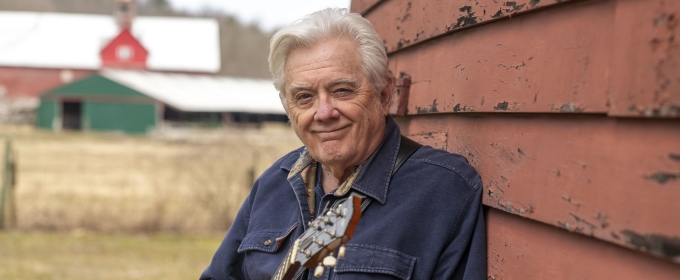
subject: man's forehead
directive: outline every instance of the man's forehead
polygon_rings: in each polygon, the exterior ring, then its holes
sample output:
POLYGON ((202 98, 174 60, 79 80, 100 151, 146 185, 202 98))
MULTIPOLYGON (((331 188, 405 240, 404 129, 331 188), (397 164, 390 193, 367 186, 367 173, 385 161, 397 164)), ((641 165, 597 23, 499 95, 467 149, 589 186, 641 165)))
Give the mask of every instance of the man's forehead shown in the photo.
POLYGON ((286 90, 293 90, 310 88, 322 86, 327 87, 339 84, 359 84, 364 74, 361 56, 353 41, 341 38, 334 38, 319 42, 309 47, 300 48, 292 51, 287 58, 284 68, 286 90))
POLYGON ((330 38, 322 40, 308 46, 300 46, 289 51, 284 64, 284 71, 293 65, 297 66, 303 64, 319 62, 320 59, 342 59, 343 61, 357 63, 361 64, 361 53, 355 42, 349 39, 340 37, 342 38, 330 38))

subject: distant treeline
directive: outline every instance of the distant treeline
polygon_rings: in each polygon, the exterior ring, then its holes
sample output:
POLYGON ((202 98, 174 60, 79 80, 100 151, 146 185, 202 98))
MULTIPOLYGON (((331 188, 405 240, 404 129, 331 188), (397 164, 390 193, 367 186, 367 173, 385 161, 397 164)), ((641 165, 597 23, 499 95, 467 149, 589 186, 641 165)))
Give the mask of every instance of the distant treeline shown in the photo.
MULTIPOLYGON (((177 11, 173 9, 167 0, 138 0, 138 16, 155 16, 204 17, 215 18, 219 23, 221 51, 221 70, 219 75, 249 77, 270 78, 267 61, 270 34, 262 31, 256 25, 243 25, 231 16, 223 14, 219 11, 204 11, 198 14, 189 14, 183 11, 177 11)), ((113 15, 113 0, 2 0, 0 4, 0 10, 11 11, 26 11, 72 13, 101 14, 113 15)))

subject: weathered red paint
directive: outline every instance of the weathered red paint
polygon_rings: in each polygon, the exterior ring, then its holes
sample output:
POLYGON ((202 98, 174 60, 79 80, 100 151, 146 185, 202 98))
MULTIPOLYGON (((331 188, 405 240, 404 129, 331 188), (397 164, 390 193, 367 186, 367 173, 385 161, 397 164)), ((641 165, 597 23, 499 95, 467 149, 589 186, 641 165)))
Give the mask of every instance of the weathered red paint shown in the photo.
POLYGON ((644 279, 677 279, 680 274, 680 266, 666 261, 657 259, 587 237, 573 234, 551 226, 538 223, 494 209, 489 209, 486 216, 488 224, 487 228, 488 244, 488 267, 489 279, 499 280, 504 279, 617 279, 622 280, 629 279, 633 280, 644 279))
POLYGON ((616 25, 613 42, 612 57, 618 58, 612 60, 610 79, 611 83, 611 115, 618 116, 671 117, 680 118, 680 1, 660 0, 637 1, 631 0, 619 0, 616 5, 616 25))
POLYGON ((351 2, 350 10, 351 12, 356 13, 363 14, 370 10, 372 8, 379 4, 381 2, 386 1, 384 0, 355 0, 351 2))
POLYGON ((411 82, 411 76, 405 75, 395 80, 395 87, 392 94, 392 97, 389 109, 389 114, 396 116, 404 116, 406 112, 411 82))
POLYGON ((18 99, 19 98, 34 98, 39 96, 48 90, 62 85, 71 81, 62 79, 62 71, 70 71, 73 81, 90 75, 96 71, 91 70, 55 69, 16 67, 0 67, 0 68, 0 87, 4 88, 5 95, 4 98, 18 99))
POLYGON ((537 14, 530 14, 458 32, 390 55, 390 70, 397 75, 404 73, 412 77, 407 115, 450 112, 561 112, 572 113, 581 112, 605 114, 608 110, 607 93, 609 86, 608 74, 610 61, 612 24, 614 15, 614 1, 588 1, 565 6, 560 9, 549 9, 537 14))
POLYGON ((478 170, 484 183, 484 204, 490 207, 487 217, 490 279, 677 279, 680 274, 680 220, 675 213, 680 213, 680 128, 678 119, 648 119, 639 117, 680 117, 680 1, 662 0, 519 0, 515 1, 477 0, 396 0, 388 1, 354 0, 352 10, 366 15, 383 39, 390 57, 390 70, 398 77, 411 76, 406 116, 395 114, 404 134, 419 142, 464 155, 478 170))
POLYGON ((615 119, 600 115, 517 115, 513 117, 506 115, 460 115, 434 115, 398 118, 403 134, 413 136, 434 134, 440 137, 423 142, 438 147, 445 146, 448 151, 464 155, 480 174, 484 183, 484 204, 508 212, 610 242, 680 262, 680 221, 675 213, 680 213, 680 122, 666 122, 635 119, 615 119), (656 242, 661 242, 668 250, 657 248, 656 242))
MULTIPOLYGON (((408 47, 426 40, 459 30, 506 18, 510 18, 522 13, 549 6, 560 5, 565 5, 573 0, 516 0, 512 1, 486 0, 402 0, 400 1, 386 1, 376 5, 366 16, 372 23, 384 41, 388 52, 393 52, 408 47)), ((362 11, 371 1, 358 1, 356 10, 353 5, 353 10, 362 11)))
POLYGON ((145 69, 148 55, 148 52, 134 36, 130 32, 128 29, 123 29, 115 38, 110 41, 108 45, 101 50, 102 67, 131 68, 145 69))

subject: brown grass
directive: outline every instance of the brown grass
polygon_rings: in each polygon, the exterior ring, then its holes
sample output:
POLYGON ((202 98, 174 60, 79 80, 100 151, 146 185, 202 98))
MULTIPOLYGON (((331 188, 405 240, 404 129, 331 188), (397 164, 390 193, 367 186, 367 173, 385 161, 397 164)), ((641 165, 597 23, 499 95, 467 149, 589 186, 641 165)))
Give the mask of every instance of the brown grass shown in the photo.
POLYGON ((137 235, 101 233, 86 233, 75 231, 71 233, 59 232, 0 232, 0 279, 19 279, 23 280, 44 279, 109 279, 113 280, 140 279, 197 279, 210 262, 212 255, 220 243, 221 236, 201 236, 166 234, 137 235))
POLYGON ((290 128, 283 125, 270 125, 262 129, 172 130, 149 136, 130 136, 118 134, 66 132, 56 133, 25 128, 0 128, 0 137, 12 140, 17 162, 17 176, 16 197, 18 230, 47 230, 68 231, 76 229, 101 232, 150 232, 167 231, 187 233, 223 232, 229 227, 241 203, 248 193, 254 177, 259 175, 277 159, 301 144, 290 128))

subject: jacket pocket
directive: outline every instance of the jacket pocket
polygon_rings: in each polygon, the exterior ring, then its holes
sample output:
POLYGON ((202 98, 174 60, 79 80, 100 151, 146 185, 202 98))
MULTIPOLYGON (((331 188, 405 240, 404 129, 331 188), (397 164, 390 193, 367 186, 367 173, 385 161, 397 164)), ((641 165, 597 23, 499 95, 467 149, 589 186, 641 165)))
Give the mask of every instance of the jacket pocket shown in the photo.
POLYGON ((345 258, 339 260, 337 266, 333 269, 336 275, 335 279, 396 279, 409 280, 411 278, 416 261, 416 257, 405 254, 393 249, 378 246, 363 244, 347 244, 345 258))
POLYGON ((281 230, 261 230, 247 233, 236 251, 240 254, 244 254, 243 265, 244 274, 250 279, 271 279, 287 252, 283 251, 279 252, 279 250, 285 242, 290 234, 294 231, 298 225, 297 223, 289 227, 281 230))

